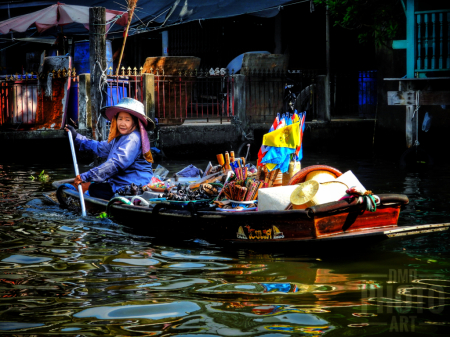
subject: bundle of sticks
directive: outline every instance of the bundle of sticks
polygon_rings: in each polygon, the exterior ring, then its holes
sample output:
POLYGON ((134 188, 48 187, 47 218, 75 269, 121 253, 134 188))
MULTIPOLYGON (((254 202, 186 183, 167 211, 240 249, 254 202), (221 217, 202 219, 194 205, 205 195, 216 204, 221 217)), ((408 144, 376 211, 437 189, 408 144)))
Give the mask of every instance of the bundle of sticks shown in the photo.
POLYGON ((272 187, 281 169, 277 169, 270 171, 264 166, 258 166, 257 170, 256 179, 258 180, 263 180, 264 182, 264 187, 272 187), (264 174, 264 178, 262 179, 262 178, 263 173, 264 174))
POLYGON ((263 185, 263 181, 257 181, 253 179, 246 179, 245 181, 239 180, 233 181, 229 183, 224 187, 223 192, 228 199, 238 201, 249 201, 256 200, 258 195, 258 189, 263 185))

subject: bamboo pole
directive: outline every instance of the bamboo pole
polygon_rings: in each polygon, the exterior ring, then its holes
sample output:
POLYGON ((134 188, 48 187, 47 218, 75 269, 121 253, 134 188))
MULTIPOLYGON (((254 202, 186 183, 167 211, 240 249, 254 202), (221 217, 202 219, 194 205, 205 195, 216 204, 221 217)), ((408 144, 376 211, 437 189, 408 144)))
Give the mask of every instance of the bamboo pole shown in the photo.
POLYGON ((129 29, 132 19, 136 5, 138 0, 129 0, 128 5, 128 20, 125 32, 125 34, 119 59, 116 70, 116 76, 120 75, 119 74, 120 67, 127 38, 129 29))

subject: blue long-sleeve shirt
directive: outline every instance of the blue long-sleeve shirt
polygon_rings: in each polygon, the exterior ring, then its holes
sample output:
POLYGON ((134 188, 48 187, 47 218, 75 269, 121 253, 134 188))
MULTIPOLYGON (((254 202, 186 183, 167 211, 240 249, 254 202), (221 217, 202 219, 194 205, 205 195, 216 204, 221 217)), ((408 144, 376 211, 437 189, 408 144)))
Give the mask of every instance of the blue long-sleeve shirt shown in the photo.
POLYGON ((109 143, 106 141, 97 141, 88 139, 78 133, 75 142, 79 147, 80 151, 90 151, 101 158, 107 158, 106 162, 80 175, 83 181, 96 182, 110 182, 113 192, 117 192, 120 188, 131 184, 142 185, 148 184, 153 176, 152 164, 146 161, 142 155, 141 142, 141 136, 138 131, 134 131, 127 135, 117 137, 109 143))

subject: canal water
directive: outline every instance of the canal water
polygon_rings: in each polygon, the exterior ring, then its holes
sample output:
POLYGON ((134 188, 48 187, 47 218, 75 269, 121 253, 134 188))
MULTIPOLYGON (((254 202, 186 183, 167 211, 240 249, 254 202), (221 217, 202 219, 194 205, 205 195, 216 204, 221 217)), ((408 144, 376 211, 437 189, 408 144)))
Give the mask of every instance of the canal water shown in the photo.
MULTIPOLYGON (((92 216, 83 219, 79 215, 50 204, 41 194, 52 190, 51 181, 73 177, 73 166, 49 163, 32 165, 8 163, 0 160, 0 335, 18 336, 31 335, 84 336, 282 336, 399 336, 450 336, 450 247, 450 235, 443 232, 393 243, 385 242, 365 251, 335 251, 330 255, 225 249, 200 240, 169 244, 153 238, 139 236, 113 221, 92 216), (40 181, 42 171, 50 177, 48 182, 40 181)), ((342 171, 352 170, 366 188, 376 193, 404 193, 411 199, 400 215, 400 225, 450 222, 450 164, 442 163, 423 168, 402 169, 396 160, 381 159, 371 154, 305 153, 303 167, 316 164, 332 165, 342 171)), ((162 163, 173 173, 186 166, 187 162, 162 163)), ((194 164, 203 169, 207 162, 194 160, 194 164)))

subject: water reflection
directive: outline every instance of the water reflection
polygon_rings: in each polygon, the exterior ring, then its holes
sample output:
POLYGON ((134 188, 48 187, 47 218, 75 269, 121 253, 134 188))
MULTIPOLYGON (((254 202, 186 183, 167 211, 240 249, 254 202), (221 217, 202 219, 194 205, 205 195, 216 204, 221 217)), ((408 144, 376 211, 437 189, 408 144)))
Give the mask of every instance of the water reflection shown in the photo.
MULTIPOLYGON (((449 313, 450 271, 447 233, 438 233, 428 237, 381 245, 366 253, 357 252, 343 256, 337 251, 327 256, 299 256, 268 252, 261 254, 247 250, 229 251, 197 241, 190 241, 176 247, 163 245, 154 239, 135 235, 109 219, 85 218, 47 203, 40 195, 51 188, 49 184, 30 180, 29 175, 45 170, 53 180, 72 176, 72 169, 37 166, 28 168, 15 165, 2 165, 0 171, 0 333, 16 334, 93 335, 136 335, 233 336, 238 335, 303 336, 382 335, 391 336, 393 332, 412 331, 446 336, 450 334, 449 313)), ((378 193, 407 193, 411 201, 400 216, 401 224, 449 222, 450 192, 441 186, 449 186, 448 167, 438 167, 432 172, 410 173, 392 169, 392 163, 358 160, 330 155, 326 163, 342 170, 351 169, 367 187, 378 193)), ((323 161, 319 155, 306 165, 323 161)), ((180 169, 187 163, 179 163, 180 169)))
POLYGON ((284 331, 320 334, 332 328, 327 321, 313 313, 327 312, 322 310, 303 310, 292 307, 282 306, 273 306, 269 312, 266 307, 241 306, 237 309, 224 303, 175 301, 177 302, 136 305, 100 307, 86 309, 73 316, 80 319, 95 317, 96 319, 107 320, 108 325, 118 319, 129 319, 136 320, 137 326, 126 328, 131 331, 152 331, 156 333, 206 333, 214 335, 250 335, 259 334, 265 331, 284 331))

